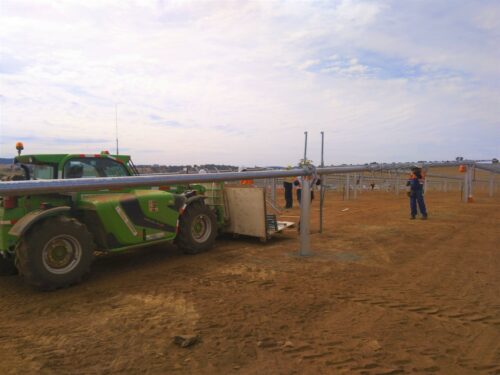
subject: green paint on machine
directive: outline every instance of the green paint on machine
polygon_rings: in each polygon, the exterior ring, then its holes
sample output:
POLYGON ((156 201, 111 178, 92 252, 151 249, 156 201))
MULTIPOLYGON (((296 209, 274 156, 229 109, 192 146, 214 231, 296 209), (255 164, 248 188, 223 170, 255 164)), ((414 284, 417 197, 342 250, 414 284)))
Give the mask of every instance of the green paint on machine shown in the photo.
MULTIPOLYGON (((55 289, 78 283, 89 269, 95 252, 115 252, 175 241, 180 236, 178 246, 188 253, 204 251, 213 246, 218 229, 224 223, 217 220, 222 208, 205 206, 203 194, 205 189, 200 185, 170 187, 168 191, 152 188, 89 191, 67 194, 47 194, 13 197, 0 197, 0 264, 14 264, 27 282, 40 289, 55 289), (193 230, 193 218, 201 215, 208 221, 211 232, 204 235, 201 244, 193 230), (60 249, 65 249, 63 256, 59 256, 60 249), (183 209, 189 195, 189 204, 183 209), (57 207, 67 207, 62 209, 53 210, 57 207), (193 199, 197 194, 200 199, 193 199)), ((24 155, 14 158, 21 175, 18 179, 46 179, 129 176, 137 174, 129 156, 113 155, 104 152, 96 155, 74 154, 24 155)))

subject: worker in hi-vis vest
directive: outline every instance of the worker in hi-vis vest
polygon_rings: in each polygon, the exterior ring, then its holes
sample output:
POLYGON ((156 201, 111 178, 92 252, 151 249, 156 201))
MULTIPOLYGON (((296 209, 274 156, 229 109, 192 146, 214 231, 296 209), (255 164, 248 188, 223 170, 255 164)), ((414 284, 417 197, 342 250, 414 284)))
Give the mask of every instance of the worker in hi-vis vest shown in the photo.
POLYGON ((410 219, 415 219, 417 212, 417 204, 420 211, 423 220, 426 220, 428 216, 424 199, 424 186, 425 178, 420 167, 416 166, 411 169, 411 174, 406 184, 409 188, 407 193, 410 200, 410 210, 411 212, 410 219))
MULTIPOLYGON (((295 178, 296 177, 290 176, 284 178, 283 187, 284 187, 285 203, 285 209, 288 209, 293 208, 293 185, 295 178)), ((286 170, 290 170, 293 168, 289 165, 286 170)))

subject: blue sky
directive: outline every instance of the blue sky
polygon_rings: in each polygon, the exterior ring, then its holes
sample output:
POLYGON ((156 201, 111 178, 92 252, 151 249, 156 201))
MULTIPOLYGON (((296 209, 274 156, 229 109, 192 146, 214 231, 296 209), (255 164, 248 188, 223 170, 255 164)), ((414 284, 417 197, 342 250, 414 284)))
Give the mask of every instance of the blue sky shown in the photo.
POLYGON ((332 164, 380 161, 441 160, 461 156, 476 158, 500 157, 500 3, 496 1, 361 1, 351 0, 304 2, 292 1, 137 1, 73 0, 54 2, 0 0, 0 158, 13 155, 15 140, 25 141, 25 152, 95 152, 114 149, 116 105, 121 148, 132 154, 137 163, 185 164, 228 163, 239 165, 294 165, 303 155, 303 131, 309 131, 309 159, 320 161, 320 130, 325 132, 325 161, 332 164))

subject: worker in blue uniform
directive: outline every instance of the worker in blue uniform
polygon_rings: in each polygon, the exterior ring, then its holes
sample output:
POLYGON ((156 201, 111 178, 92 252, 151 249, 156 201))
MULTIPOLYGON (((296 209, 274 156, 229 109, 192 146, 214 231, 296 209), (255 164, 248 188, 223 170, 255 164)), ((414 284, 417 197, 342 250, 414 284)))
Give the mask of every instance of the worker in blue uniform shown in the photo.
POLYGON ((424 199, 424 179, 421 168, 417 167, 412 167, 412 172, 406 184, 409 188, 408 195, 410 199, 410 206, 411 212, 410 219, 415 219, 417 212, 417 204, 422 216, 422 220, 426 220, 428 216, 424 199))

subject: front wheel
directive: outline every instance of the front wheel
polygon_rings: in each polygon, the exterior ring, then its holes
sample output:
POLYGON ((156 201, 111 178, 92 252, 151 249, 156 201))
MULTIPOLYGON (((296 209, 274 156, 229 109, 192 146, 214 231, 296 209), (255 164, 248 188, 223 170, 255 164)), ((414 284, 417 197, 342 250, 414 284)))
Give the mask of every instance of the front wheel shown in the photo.
POLYGON ((179 228, 179 232, 177 238, 177 244, 180 249, 189 254, 196 254, 210 249, 214 244, 217 233, 217 223, 215 213, 207 206, 201 202, 195 202, 187 207, 185 213, 180 217, 179 228))
POLYGON ((93 258, 94 244, 91 235, 83 224, 75 219, 62 216, 50 218, 38 224, 26 234, 16 250, 17 264, 20 272, 28 283, 40 289, 49 290, 65 287, 78 283, 88 271, 93 258))

